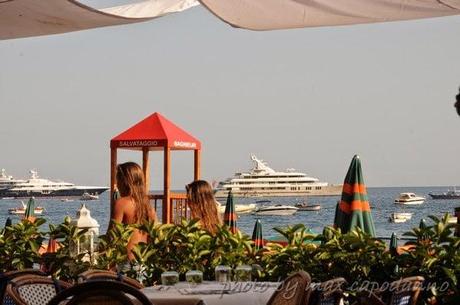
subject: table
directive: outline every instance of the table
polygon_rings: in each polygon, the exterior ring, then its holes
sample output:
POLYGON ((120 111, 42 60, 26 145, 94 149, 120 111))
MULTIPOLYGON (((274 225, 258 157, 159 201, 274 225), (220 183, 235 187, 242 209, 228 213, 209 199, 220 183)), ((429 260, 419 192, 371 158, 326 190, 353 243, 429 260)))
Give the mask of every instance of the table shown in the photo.
POLYGON ((207 282, 194 286, 184 282, 180 282, 174 286, 157 286, 144 288, 142 291, 154 305, 196 305, 200 304, 211 305, 266 305, 269 299, 280 283, 266 282, 239 282, 241 283, 231 282, 227 283, 207 282))

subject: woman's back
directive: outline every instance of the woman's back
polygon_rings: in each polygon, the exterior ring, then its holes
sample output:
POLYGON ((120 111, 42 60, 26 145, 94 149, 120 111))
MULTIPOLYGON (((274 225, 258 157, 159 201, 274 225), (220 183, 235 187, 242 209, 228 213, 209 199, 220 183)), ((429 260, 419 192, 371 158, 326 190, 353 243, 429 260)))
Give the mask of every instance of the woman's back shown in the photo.
MULTIPOLYGON (((125 224, 140 224, 148 220, 153 221, 156 219, 155 210, 151 207, 146 188, 145 181, 143 172, 141 168, 137 163, 130 162, 117 165, 117 175, 116 173, 117 187, 121 196, 114 204, 113 213, 111 217, 113 221, 125 224)), ((131 250, 134 246, 140 242, 147 242, 147 235, 135 229, 128 244, 128 256, 131 260, 133 257, 131 250)))
MULTIPOLYGON (((134 201, 131 197, 123 197, 118 199, 115 203, 114 213, 113 220, 117 222, 130 225, 133 224, 139 224, 145 221, 154 221, 156 217, 153 208, 150 208, 148 216, 146 219, 137 219, 136 210, 136 205, 134 201)), ((128 255, 129 259, 133 258, 131 251, 135 245, 141 242, 147 242, 147 235, 139 230, 135 229, 132 234, 131 238, 128 244, 128 255)))

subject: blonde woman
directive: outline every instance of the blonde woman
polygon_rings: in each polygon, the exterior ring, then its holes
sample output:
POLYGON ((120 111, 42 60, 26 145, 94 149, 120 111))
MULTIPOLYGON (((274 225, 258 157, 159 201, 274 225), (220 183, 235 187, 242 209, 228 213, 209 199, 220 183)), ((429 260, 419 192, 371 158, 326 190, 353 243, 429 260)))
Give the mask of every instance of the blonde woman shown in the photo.
MULTIPOLYGON (((156 215, 154 210, 150 205, 149 199, 145 189, 145 181, 143 172, 140 166, 132 161, 117 165, 117 171, 116 175, 117 187, 120 194, 120 198, 116 200, 113 211, 112 220, 124 224, 139 224, 145 221, 149 220, 151 221, 156 219, 156 215)), ((128 258, 133 260, 132 248, 140 242, 147 242, 147 235, 135 229, 128 244, 128 258)))
POLYGON ((208 231, 213 234, 217 231, 217 225, 221 225, 222 221, 218 210, 217 203, 213 194, 213 190, 209 183, 203 180, 196 180, 186 186, 187 196, 188 201, 192 219, 200 219, 200 223, 202 228, 208 231))

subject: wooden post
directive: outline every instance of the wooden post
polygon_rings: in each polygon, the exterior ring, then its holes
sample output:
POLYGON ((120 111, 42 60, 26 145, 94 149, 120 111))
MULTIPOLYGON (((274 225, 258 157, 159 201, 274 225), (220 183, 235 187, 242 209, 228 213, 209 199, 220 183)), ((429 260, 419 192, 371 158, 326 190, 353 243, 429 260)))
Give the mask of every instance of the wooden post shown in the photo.
POLYGON ((143 154, 143 170, 145 181, 145 189, 147 194, 149 194, 150 186, 150 168, 149 155, 149 151, 148 147, 144 147, 142 150, 143 154))
POLYGON ((117 158, 117 148, 111 148, 111 154, 110 167, 111 171, 110 180, 110 218, 111 220, 113 216, 114 198, 114 194, 116 182, 116 178, 117 158))
POLYGON ((170 200, 170 190, 171 178, 170 180, 171 171, 170 148, 165 146, 164 151, 164 193, 163 198, 162 217, 163 223, 171 223, 172 221, 172 208, 170 200))
POLYGON ((200 150, 194 150, 194 180, 199 180, 200 178, 201 170, 200 172, 201 164, 201 157, 200 150))

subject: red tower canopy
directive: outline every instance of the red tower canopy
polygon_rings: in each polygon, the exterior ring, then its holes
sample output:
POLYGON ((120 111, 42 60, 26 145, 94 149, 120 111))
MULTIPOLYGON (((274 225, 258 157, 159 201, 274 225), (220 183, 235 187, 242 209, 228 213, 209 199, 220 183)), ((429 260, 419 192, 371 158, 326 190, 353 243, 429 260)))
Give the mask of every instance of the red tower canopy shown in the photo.
POLYGON ((151 115, 122 133, 112 139, 110 143, 111 148, 118 148, 136 150, 141 150, 146 147, 150 150, 157 150, 164 147, 168 147, 173 150, 197 150, 201 149, 201 142, 195 138, 160 114, 156 112, 151 115))

